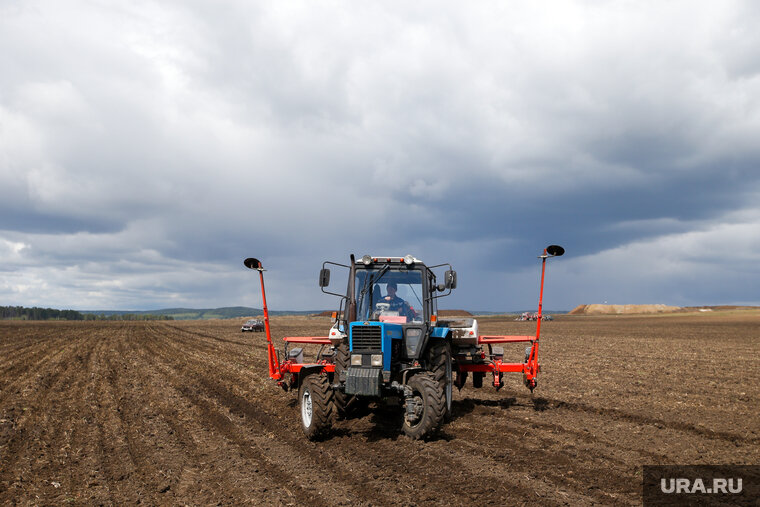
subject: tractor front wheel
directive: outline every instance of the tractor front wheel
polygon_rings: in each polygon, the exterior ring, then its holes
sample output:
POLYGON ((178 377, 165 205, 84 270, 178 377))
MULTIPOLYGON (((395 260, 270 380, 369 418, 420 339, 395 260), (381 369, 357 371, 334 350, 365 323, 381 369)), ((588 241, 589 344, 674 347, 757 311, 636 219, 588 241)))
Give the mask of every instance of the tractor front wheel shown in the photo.
POLYGON ((406 397, 404 420, 402 427, 403 433, 413 440, 426 438, 436 431, 444 419, 445 411, 445 399, 437 381, 428 373, 420 373, 411 377, 407 384, 409 396, 406 397))
POLYGON ((302 381, 299 393, 299 404, 303 431, 309 440, 317 440, 326 436, 329 431, 333 421, 335 409, 333 391, 330 386, 328 376, 314 373, 306 376, 302 381))
POLYGON ((433 377, 438 383, 445 402, 446 419, 450 419, 451 415, 452 397, 453 393, 451 348, 448 342, 441 340, 435 340, 431 344, 427 351, 426 357, 427 369, 432 373, 433 377))

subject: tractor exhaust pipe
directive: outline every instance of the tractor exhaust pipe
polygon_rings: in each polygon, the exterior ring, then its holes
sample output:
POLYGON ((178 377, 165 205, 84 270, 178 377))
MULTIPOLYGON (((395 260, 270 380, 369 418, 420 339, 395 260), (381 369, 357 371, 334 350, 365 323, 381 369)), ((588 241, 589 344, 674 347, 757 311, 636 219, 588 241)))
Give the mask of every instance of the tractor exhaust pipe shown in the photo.
POLYGON ((280 370, 280 367, 276 352, 271 339, 270 324, 265 292, 265 287, 263 277, 264 270, 260 261, 254 258, 248 258, 244 260, 244 264, 247 268, 255 270, 259 272, 261 286, 265 326, 267 342, 269 371, 270 377, 275 380, 280 380, 283 376, 280 370))

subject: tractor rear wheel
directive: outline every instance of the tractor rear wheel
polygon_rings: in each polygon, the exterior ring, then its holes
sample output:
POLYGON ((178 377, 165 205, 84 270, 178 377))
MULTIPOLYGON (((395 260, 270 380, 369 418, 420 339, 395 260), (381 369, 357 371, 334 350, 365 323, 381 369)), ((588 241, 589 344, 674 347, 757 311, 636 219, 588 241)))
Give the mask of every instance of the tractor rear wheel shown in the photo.
POLYGON ((317 440, 327 435, 332 424, 334 416, 334 396, 327 376, 316 373, 313 373, 302 379, 299 395, 299 405, 303 430, 308 440, 317 440))
POLYGON ((445 406, 445 401, 442 396, 442 392, 438 384, 430 373, 418 373, 408 380, 407 386, 411 391, 411 396, 406 398, 404 418, 402 428, 405 435, 414 440, 425 438, 432 434, 438 429, 444 418, 445 406))
POLYGON ((427 351, 426 358, 427 369, 432 373, 433 377, 439 384, 441 395, 445 401, 445 416, 448 420, 451 416, 451 410, 453 389, 452 374, 451 348, 448 342, 441 340, 435 340, 431 344, 427 351))

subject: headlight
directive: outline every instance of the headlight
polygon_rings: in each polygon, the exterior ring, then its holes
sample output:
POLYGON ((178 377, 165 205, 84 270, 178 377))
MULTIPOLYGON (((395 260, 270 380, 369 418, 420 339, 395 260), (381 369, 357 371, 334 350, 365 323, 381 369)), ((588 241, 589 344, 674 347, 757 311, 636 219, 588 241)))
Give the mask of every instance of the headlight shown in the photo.
POLYGON ((383 358, 382 354, 372 354, 371 357, 371 366, 382 366, 383 362, 383 358))
POLYGON ((354 366, 361 366, 362 364, 362 356, 359 354, 355 354, 351 355, 351 365, 354 366))

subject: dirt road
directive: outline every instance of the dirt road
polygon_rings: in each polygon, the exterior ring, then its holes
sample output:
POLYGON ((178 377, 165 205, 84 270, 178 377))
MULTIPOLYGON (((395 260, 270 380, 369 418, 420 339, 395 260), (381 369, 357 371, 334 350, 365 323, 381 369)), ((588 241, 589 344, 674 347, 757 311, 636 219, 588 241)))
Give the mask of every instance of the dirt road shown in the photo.
MULTIPOLYGON (((46 323, 0 322, 0 500, 3 504, 128 503, 167 504, 450 505, 498 503, 554 505, 577 504, 640 504, 643 464, 760 464, 760 316, 753 314, 656 317, 563 317, 543 325, 541 352, 542 372, 534 397, 520 384, 520 376, 507 376, 504 390, 465 388, 454 396, 453 419, 433 442, 412 442, 401 435, 392 414, 370 414, 337 423, 333 436, 324 442, 310 443, 301 434, 294 394, 277 389, 267 378, 263 334, 240 333, 238 321, 201 321, 162 323, 46 323)), ((273 319, 274 336, 325 334, 330 322, 325 318, 283 317, 273 319)), ((482 334, 529 334, 535 324, 490 318, 480 320, 482 334)), ((505 351, 519 361, 521 348, 505 351)))

